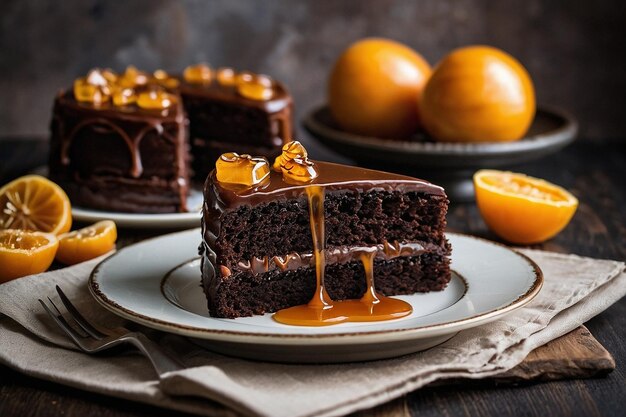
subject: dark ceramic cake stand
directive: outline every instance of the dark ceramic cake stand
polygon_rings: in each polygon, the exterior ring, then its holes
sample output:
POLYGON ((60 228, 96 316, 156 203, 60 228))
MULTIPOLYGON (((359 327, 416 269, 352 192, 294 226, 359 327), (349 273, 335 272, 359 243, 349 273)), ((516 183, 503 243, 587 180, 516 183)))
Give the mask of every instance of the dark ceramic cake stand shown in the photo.
POLYGON ((472 176, 476 170, 485 168, 506 169, 517 164, 528 162, 558 151, 573 141, 578 129, 576 121, 564 111, 550 107, 539 107, 527 136, 516 142, 471 144, 457 143, 437 143, 422 134, 409 141, 391 140, 357 135, 340 130, 330 114, 327 106, 321 106, 311 111, 303 120, 304 127, 321 142, 335 151, 355 161, 358 165, 370 168, 400 173, 426 179, 444 187, 452 202, 465 202, 474 200, 472 176))

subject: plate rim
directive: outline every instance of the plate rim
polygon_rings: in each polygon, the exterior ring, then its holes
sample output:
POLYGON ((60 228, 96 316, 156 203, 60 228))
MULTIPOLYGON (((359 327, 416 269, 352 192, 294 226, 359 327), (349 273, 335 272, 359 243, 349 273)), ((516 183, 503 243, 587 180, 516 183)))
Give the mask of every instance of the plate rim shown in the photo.
POLYGON ((77 221, 84 222, 97 221, 107 219, 114 220, 118 226, 133 228, 143 228, 148 227, 157 228, 180 227, 188 228, 198 225, 201 219, 201 209, 197 212, 169 213, 128 213, 103 211, 78 207, 72 207, 72 216, 77 221))
POLYGON ((470 143, 448 142, 424 142, 395 139, 386 139, 347 132, 335 128, 319 121, 318 113, 329 111, 328 103, 324 103, 311 108, 302 119, 302 123, 306 129, 316 137, 348 146, 391 152, 407 152, 415 154, 446 156, 485 156, 505 153, 510 154, 522 153, 543 148, 547 146, 567 145, 573 141, 578 131, 578 123, 568 111, 556 107, 545 105, 537 106, 536 113, 543 113, 559 117, 565 122, 563 126, 548 133, 543 132, 530 136, 525 136, 520 141, 506 142, 492 142, 470 143))
MULTIPOLYGON (((139 244, 178 234, 188 233, 198 228, 151 238, 122 248, 96 265, 90 274, 88 282, 89 291, 96 301, 102 306, 113 313, 129 320, 162 331, 197 338, 230 342, 265 344, 273 344, 277 342, 284 344, 296 344, 301 342, 325 344, 344 344, 349 340, 350 344, 359 343, 370 343, 384 335, 384 341, 392 341, 413 336, 431 337, 456 332, 467 328, 474 327, 522 307, 534 299, 543 286, 544 280, 543 273, 537 264, 529 257, 503 244, 475 236, 462 233, 450 232, 445 234, 461 236, 501 247, 515 254, 529 264, 535 277, 533 282, 527 291, 509 304, 493 310, 472 316, 440 323, 408 328, 343 333, 323 334, 286 334, 254 333, 242 331, 207 329, 173 323, 138 313, 120 305, 106 296, 99 288, 97 276, 103 266, 125 250, 139 244)), ((163 302, 170 302, 163 297, 163 302)))

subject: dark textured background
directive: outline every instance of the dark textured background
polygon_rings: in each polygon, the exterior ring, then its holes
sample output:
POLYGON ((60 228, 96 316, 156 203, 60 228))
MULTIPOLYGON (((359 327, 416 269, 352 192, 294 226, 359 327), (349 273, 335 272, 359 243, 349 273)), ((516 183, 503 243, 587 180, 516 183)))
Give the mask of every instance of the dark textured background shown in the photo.
MULTIPOLYGON (((481 43, 499 47, 514 55, 527 67, 535 82, 539 102, 562 106, 574 114, 582 124, 580 136, 589 139, 626 137, 626 4, 621 1, 491 1, 487 0, 363 1, 316 0, 266 1, 251 0, 189 1, 148 0, 136 1, 42 0, 1 0, 0 5, 0 136, 23 134, 46 134, 53 94, 93 66, 111 67, 120 70, 130 63, 149 70, 158 68, 180 70, 190 63, 206 61, 216 66, 225 65, 267 73, 285 82, 295 96, 298 119, 313 106, 324 101, 326 77, 330 66, 341 50, 354 41, 365 36, 385 36, 404 42, 418 50, 434 65, 450 49, 463 45, 481 43)), ((326 154, 317 145, 313 154, 326 154)))

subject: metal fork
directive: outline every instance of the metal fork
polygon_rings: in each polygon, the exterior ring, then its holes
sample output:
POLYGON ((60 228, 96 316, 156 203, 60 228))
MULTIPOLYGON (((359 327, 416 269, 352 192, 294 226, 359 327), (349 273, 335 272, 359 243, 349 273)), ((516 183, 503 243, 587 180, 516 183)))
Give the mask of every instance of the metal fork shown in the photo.
POLYGON ((47 297, 52 309, 41 299, 38 300, 45 310, 56 323, 82 351, 92 354, 106 350, 122 344, 129 344, 134 346, 148 358, 158 374, 179 370, 185 368, 180 362, 168 354, 157 344, 141 333, 131 331, 123 327, 119 327, 111 329, 105 329, 92 324, 81 314, 57 285, 56 290, 69 315, 78 328, 70 325, 52 300, 47 297))

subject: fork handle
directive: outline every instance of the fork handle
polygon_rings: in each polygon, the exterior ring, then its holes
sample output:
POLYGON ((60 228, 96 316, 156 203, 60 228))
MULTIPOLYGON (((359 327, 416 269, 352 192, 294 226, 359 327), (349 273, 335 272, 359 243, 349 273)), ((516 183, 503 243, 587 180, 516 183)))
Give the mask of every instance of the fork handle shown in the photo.
POLYGON ((185 368, 183 364, 169 354, 165 352, 163 348, 143 334, 135 331, 124 336, 124 339, 136 347, 148 358, 159 375, 169 372, 180 370, 185 368))

